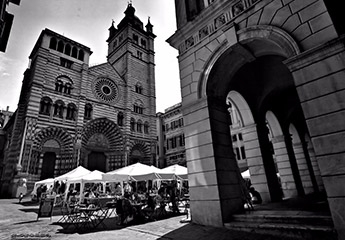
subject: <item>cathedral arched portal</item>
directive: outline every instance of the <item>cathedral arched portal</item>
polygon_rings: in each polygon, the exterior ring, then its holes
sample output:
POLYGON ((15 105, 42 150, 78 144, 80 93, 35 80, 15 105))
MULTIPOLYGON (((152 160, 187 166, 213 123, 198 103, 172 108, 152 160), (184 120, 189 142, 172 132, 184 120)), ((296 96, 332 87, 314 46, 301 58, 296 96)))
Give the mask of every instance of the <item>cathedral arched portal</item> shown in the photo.
POLYGON ((142 141, 136 140, 131 143, 130 150, 129 161, 129 165, 140 162, 141 163, 149 165, 151 165, 150 152, 150 148, 147 143, 146 143, 142 141))
POLYGON ((73 140, 70 134, 62 128, 54 127, 49 127, 44 129, 43 129, 34 135, 33 140, 32 150, 30 152, 30 157, 28 163, 28 167, 31 173, 39 175, 41 179, 52 178, 68 171, 74 167, 75 163, 73 160, 73 140))
POLYGON ((112 121, 106 118, 99 118, 91 121, 87 123, 83 129, 82 133, 81 160, 81 164, 90 170, 98 170, 104 172, 110 171, 121 167, 125 165, 124 151, 124 147, 123 137, 121 131, 117 125, 112 121))
MULTIPOLYGON (((242 125, 244 146, 246 150, 246 157, 251 176, 252 184, 263 194, 266 201, 280 201, 284 196, 282 191, 285 186, 286 194, 290 197, 304 194, 303 186, 310 185, 310 180, 307 184, 301 180, 301 172, 298 168, 298 164, 293 150, 294 146, 288 130, 292 120, 306 123, 303 115, 292 75, 284 63, 286 59, 298 53, 297 45, 284 32, 273 29, 270 34, 267 29, 259 28, 255 29, 246 29, 239 33, 240 42, 228 47, 226 42, 220 46, 218 50, 206 62, 204 71, 201 75, 199 85, 199 98, 207 98, 207 103, 213 140, 215 161, 222 165, 224 150, 220 145, 234 148, 233 143, 234 138, 228 130, 228 138, 218 132, 225 134, 223 124, 231 121, 229 114, 229 97, 236 106, 242 106, 239 117, 242 121, 242 125), (284 156, 279 156, 281 161, 286 161, 277 163, 277 155, 283 152, 274 150, 285 151, 284 156), (276 136, 273 136, 272 127, 276 132, 276 136), (295 189, 295 192, 289 192, 290 188, 295 189), (284 178, 284 187, 280 180, 284 178), (279 127, 284 130, 276 131, 279 127), (284 167, 289 169, 284 171, 284 167), (291 184, 287 182, 288 178, 291 184)), ((226 187, 219 189, 221 195, 227 192, 226 187)), ((234 157, 228 161, 237 161, 234 157)))

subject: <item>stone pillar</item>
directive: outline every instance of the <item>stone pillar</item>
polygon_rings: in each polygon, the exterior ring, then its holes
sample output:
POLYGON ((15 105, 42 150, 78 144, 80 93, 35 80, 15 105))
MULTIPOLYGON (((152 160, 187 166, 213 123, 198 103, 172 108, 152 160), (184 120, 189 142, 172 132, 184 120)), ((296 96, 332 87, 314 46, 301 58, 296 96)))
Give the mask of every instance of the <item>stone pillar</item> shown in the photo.
POLYGON ((245 146, 247 163, 249 169, 252 186, 259 192, 262 198, 263 202, 270 202, 271 200, 269 190, 268 188, 266 175, 260 148, 257 132, 256 125, 252 123, 252 125, 244 127, 241 131, 243 136, 244 146, 245 146))
POLYGON ((310 173, 308 167, 303 149, 302 143, 298 142, 299 143, 293 143, 293 149, 295 156, 298 168, 305 194, 308 194, 313 192, 313 185, 311 179, 310 173))
POLYGON ((278 170, 280 177, 281 184, 284 197, 285 198, 290 198, 298 196, 297 190, 292 171, 286 146, 285 142, 284 137, 283 135, 279 136, 275 136, 272 140, 272 142, 275 154, 277 165, 278 170))
POLYGON ((345 54, 344 37, 341 37, 316 47, 285 62, 292 73, 306 121, 317 159, 324 185, 326 191, 334 225, 337 231, 339 239, 345 239, 345 190, 344 186, 345 180, 345 147, 344 143, 345 133, 345 126, 344 122, 345 114, 345 90, 344 86, 345 72, 345 54))
POLYGON ((234 157, 229 127, 229 121, 226 121, 229 117, 224 100, 224 111, 221 110, 222 106, 221 102, 214 102, 204 98, 198 100, 193 104, 182 107, 184 122, 184 126, 186 146, 186 158, 188 170, 188 178, 189 182, 191 218, 194 223, 222 227, 225 220, 230 222, 230 218, 233 213, 243 210, 243 203, 241 198, 240 175, 235 156, 234 157), (219 109, 215 106, 221 106, 219 109))
POLYGON ((315 152, 311 143, 307 143, 307 149, 311 162, 315 177, 318 187, 320 191, 324 191, 324 187, 322 179, 321 174, 318 163, 317 162, 316 155, 315 157, 315 152))

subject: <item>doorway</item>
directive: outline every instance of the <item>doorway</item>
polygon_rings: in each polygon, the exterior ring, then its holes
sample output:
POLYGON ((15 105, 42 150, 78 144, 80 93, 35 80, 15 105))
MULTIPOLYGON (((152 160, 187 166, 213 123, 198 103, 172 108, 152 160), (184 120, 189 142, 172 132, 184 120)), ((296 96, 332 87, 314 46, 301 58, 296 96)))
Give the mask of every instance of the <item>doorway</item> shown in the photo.
POLYGON ((88 156, 88 168, 90 171, 97 170, 102 172, 106 172, 106 157, 104 153, 102 152, 96 152, 92 151, 88 156))
POLYGON ((41 172, 40 180, 43 180, 49 178, 53 178, 54 176, 55 165, 56 159, 56 154, 53 152, 46 152, 43 157, 43 161, 42 165, 41 172))

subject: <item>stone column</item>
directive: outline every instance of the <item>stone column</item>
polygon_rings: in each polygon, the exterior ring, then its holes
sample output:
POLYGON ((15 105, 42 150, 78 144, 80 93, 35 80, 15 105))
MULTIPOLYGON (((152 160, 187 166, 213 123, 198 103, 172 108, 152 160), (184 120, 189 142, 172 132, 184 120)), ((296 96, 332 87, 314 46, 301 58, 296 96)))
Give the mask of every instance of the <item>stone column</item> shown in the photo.
POLYGON ((292 73, 312 142, 326 191, 334 225, 337 231, 339 239, 345 239, 345 190, 344 186, 345 180, 345 147, 344 143, 345 133, 345 126, 344 122, 345 110, 345 90, 344 86, 345 70, 345 54, 344 37, 340 37, 324 44, 316 47, 285 62, 292 73))
POLYGON ((324 190, 324 187, 322 179, 321 174, 318 163, 317 162, 316 155, 315 157, 315 152, 311 143, 307 143, 307 149, 311 162, 315 177, 319 190, 322 191, 324 190))
POLYGON ((306 159, 304 154, 303 149, 302 143, 298 142, 300 143, 293 143, 293 149, 295 156, 298 168, 305 194, 308 194, 313 192, 313 185, 311 179, 309 170, 307 164, 306 159))
POLYGON ((274 150, 277 164, 277 166, 280 177, 284 198, 289 198, 298 196, 298 195, 291 167, 287 150, 285 142, 284 137, 283 135, 279 136, 275 136, 272 140, 274 150))
POLYGON ((217 102, 204 98, 196 101, 192 104, 182 107, 183 114, 186 146, 186 156, 188 171, 188 178, 189 182, 191 218, 194 223, 222 227, 225 220, 230 222, 230 218, 233 213, 243 210, 243 203, 241 198, 240 175, 236 160, 233 152, 231 138, 229 128, 229 121, 225 120, 229 118, 225 103, 217 102))
POLYGON ((247 126, 242 129, 243 139, 246 152, 247 165, 249 169, 252 186, 259 192, 262 198, 263 202, 270 202, 271 200, 269 190, 268 188, 266 175, 260 148, 257 132, 256 125, 252 123, 252 125, 247 126))

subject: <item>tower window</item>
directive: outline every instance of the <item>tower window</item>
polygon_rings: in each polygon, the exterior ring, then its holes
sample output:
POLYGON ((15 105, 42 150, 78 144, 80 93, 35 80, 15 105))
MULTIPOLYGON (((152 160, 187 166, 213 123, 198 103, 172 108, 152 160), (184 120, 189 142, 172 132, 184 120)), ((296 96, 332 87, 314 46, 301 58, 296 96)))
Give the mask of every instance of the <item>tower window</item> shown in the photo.
POLYGON ((51 38, 49 48, 52 49, 56 50, 57 48, 57 42, 56 38, 51 38))
POLYGON ((60 65, 63 67, 71 69, 72 67, 73 62, 64 58, 60 58, 60 65))
POLYGON ((71 55, 71 47, 68 43, 65 47, 64 53, 69 56, 71 55))
POLYGON ((135 105, 133 106, 134 108, 134 112, 136 113, 143 114, 143 108, 139 106, 135 105))
POLYGON ((72 50, 72 57, 77 58, 78 54, 78 49, 75 47, 73 47, 72 50))
POLYGON ((64 108, 64 103, 60 100, 59 100, 55 102, 54 107, 54 116, 61 118, 63 118, 64 108))
POLYGON ((133 35, 133 40, 135 44, 138 44, 138 39, 139 39, 138 35, 134 34, 133 35))
POLYGON ((142 94, 142 87, 140 85, 136 85, 135 88, 136 93, 142 94))
POLYGON ((76 106, 74 104, 70 103, 71 104, 68 104, 67 108, 67 112, 66 119, 67 119, 75 121, 76 119, 76 106))
POLYGON ((115 39, 113 43, 113 48, 115 49, 117 46, 117 40, 115 39))
POLYGON ((60 42, 59 40, 58 45, 57 51, 61 52, 62 54, 64 50, 64 44, 61 40, 60 42))
POLYGON ((78 56, 78 60, 84 61, 84 51, 80 49, 79 52, 78 56))
POLYGON ((145 122, 144 127, 144 133, 147 134, 149 133, 149 123, 147 122, 145 122))
POLYGON ((137 132, 140 132, 141 134, 142 130, 142 122, 139 120, 137 123, 137 132))
POLYGON ((123 122, 124 116, 122 112, 119 112, 118 115, 118 124, 119 126, 123 126, 123 122))
POLYGON ((143 52, 137 51, 137 57, 140 59, 142 59, 143 54, 141 53, 143 52))
POLYGON ((135 120, 132 118, 131 117, 130 123, 130 127, 131 131, 135 131, 135 120))
POLYGON ((49 97, 45 97, 41 99, 40 106, 40 113, 46 115, 50 115, 50 110, 52 105, 52 101, 49 97))
POLYGON ((92 117, 92 109, 93 111, 92 105, 88 103, 88 104, 85 105, 84 116, 85 119, 91 119, 92 117))
POLYGON ((143 39, 141 39, 141 46, 144 48, 146 48, 146 41, 143 39))

